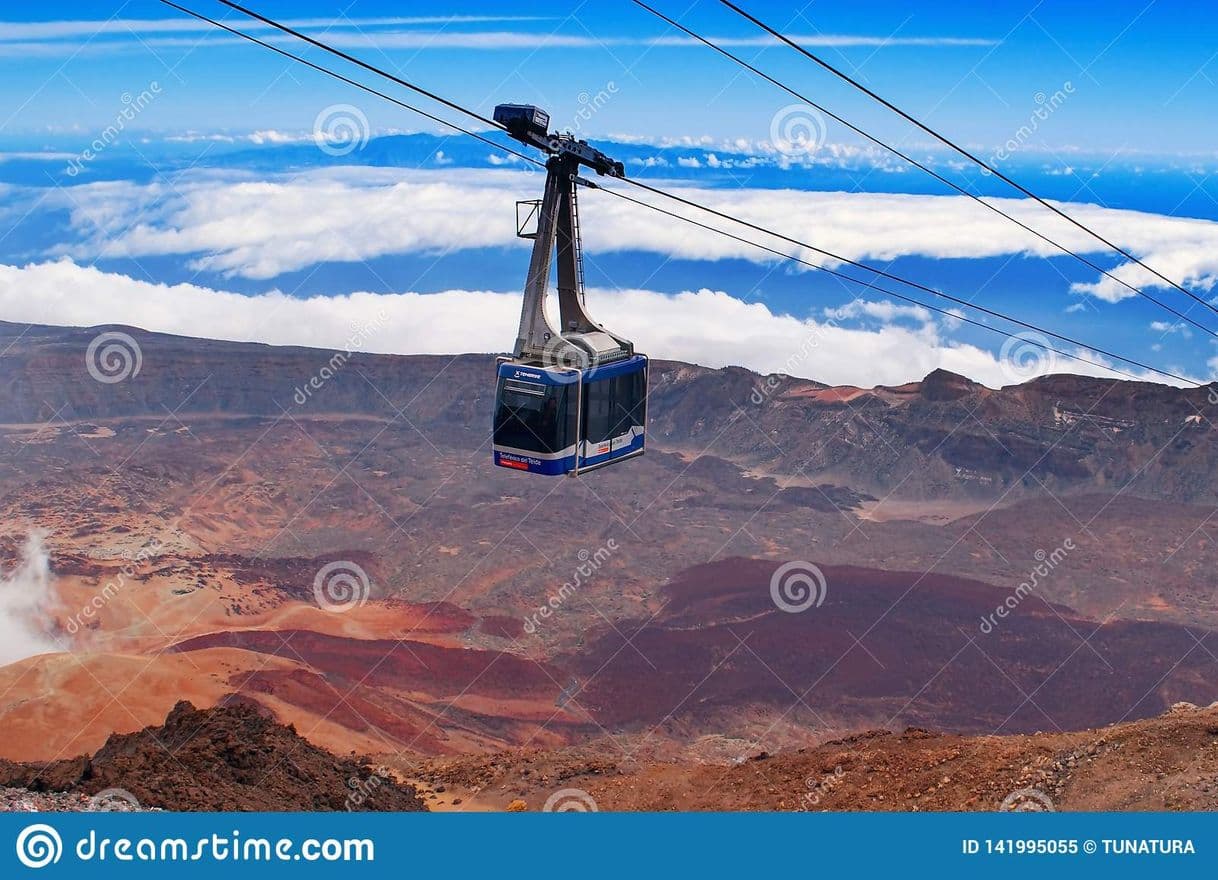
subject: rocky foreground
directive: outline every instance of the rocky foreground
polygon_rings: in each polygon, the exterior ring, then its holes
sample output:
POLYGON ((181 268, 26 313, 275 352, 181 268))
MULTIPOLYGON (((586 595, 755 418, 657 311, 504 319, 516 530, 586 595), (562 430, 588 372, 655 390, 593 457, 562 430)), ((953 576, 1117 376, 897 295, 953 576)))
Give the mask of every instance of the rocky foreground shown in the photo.
POLYGON ((1163 716, 1086 731, 998 737, 944 735, 916 729, 870 732, 782 754, 755 753, 727 763, 636 762, 612 757, 613 745, 556 752, 505 752, 491 756, 428 760, 403 769, 421 782, 421 794, 437 808, 538 810, 549 801, 551 808, 660 811, 805 810, 856 811, 921 811, 1064 810, 1107 811, 1218 810, 1218 703, 1203 709, 1181 703, 1163 716))
POLYGON ((559 750, 519 749, 487 755, 421 759, 382 755, 376 762, 339 757, 313 746, 251 704, 239 703, 204 711, 181 702, 162 726, 112 738, 95 756, 41 764, 0 762, 0 811, 197 810, 524 811, 559 810, 644 811, 765 811, 1218 810, 1218 704, 1203 708, 1181 703, 1163 716, 1086 731, 1007 736, 957 736, 910 728, 902 732, 872 731, 781 754, 744 753, 728 759, 708 742, 705 760, 632 759, 608 742, 559 750))
POLYGON ((38 811, 85 810, 104 811, 152 809, 182 811, 426 811, 412 786, 400 784, 388 771, 352 759, 338 757, 302 739, 292 727, 279 724, 256 704, 239 701, 203 711, 181 701, 161 725, 130 734, 112 736, 95 755, 53 762, 19 763, 0 761, 0 810, 38 811))

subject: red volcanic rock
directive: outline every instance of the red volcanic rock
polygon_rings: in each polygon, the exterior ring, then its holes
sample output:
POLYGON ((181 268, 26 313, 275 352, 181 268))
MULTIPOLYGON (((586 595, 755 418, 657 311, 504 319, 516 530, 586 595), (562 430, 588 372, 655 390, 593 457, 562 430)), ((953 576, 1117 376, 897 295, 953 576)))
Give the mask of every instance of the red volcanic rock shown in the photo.
MULTIPOLYGON (((695 726, 729 710, 789 711, 806 723, 815 723, 797 699, 823 718, 875 718, 890 725, 911 724, 962 732, 1024 732, 1051 727, 1073 729, 1156 715, 1180 698, 1204 704, 1218 698, 1218 663, 1208 651, 1192 651, 1197 642, 1183 626, 1126 621, 1099 624, 1030 594, 1002 619, 994 613, 1013 593, 975 581, 942 575, 824 566, 824 602, 793 614, 779 609, 770 588, 778 562, 731 559, 690 569, 667 586, 668 604, 651 622, 620 622, 567 660, 588 682, 578 698, 600 723, 611 729, 646 727, 672 719, 695 726), (1081 632, 1089 635, 1091 649, 1080 650, 1081 632), (621 650, 627 636, 635 650, 621 650)), ((1204 633, 1202 644, 1218 654, 1218 635, 1204 633)), ((801 595, 783 596, 798 605, 801 595)))
POLYGON ((412 786, 399 784, 390 776, 348 758, 340 758, 307 742, 292 728, 278 724, 265 709, 240 697, 223 706, 200 711, 186 701, 177 704, 160 727, 150 727, 132 734, 113 735, 94 756, 34 765, 0 762, 0 784, 41 791, 69 791, 93 794, 116 787, 134 796, 142 806, 179 811, 220 811, 243 810, 274 811, 426 811, 412 786))
POLYGON ((172 651, 183 652, 214 647, 230 647, 301 660, 322 671, 331 682, 362 683, 441 694, 469 693, 517 699, 542 698, 557 691, 558 673, 534 661, 498 651, 443 647, 417 641, 369 640, 353 639, 307 631, 238 631, 219 633, 192 638, 175 646, 172 651))
POLYGON ((928 401, 953 401, 977 393, 985 387, 965 377, 942 369, 936 369, 924 378, 920 384, 920 391, 922 398, 928 401))
POLYGON ((481 631, 489 635, 502 638, 515 639, 524 636, 524 624, 520 618, 497 615, 489 615, 482 618, 479 627, 481 631))

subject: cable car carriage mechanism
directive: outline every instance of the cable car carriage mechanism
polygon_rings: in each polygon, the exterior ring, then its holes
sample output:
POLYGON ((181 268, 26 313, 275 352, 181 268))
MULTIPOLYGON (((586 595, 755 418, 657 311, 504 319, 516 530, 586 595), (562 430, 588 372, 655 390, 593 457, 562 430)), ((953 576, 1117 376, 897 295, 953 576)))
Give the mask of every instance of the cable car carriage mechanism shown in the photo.
POLYGON ((644 453, 648 358, 635 352, 633 343, 596 323, 586 312, 576 186, 598 186, 578 174, 583 165, 602 175, 624 178, 623 165, 569 134, 548 134, 549 116, 535 106, 506 104, 495 107, 494 118, 514 139, 549 154, 544 194, 540 202, 523 202, 538 225, 533 234, 518 228, 519 236, 534 239, 518 334, 512 358, 499 358, 493 431, 494 465, 545 475, 578 474, 638 456, 644 453), (553 327, 544 309, 555 251, 557 255, 557 288, 560 329, 553 327))

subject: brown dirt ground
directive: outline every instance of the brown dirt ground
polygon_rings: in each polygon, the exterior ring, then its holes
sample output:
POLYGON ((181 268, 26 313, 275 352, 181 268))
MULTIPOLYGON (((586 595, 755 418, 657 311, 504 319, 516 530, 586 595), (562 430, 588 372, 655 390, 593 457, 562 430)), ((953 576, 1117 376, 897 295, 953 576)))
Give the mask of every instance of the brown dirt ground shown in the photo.
POLYGON ((1001 809, 1010 795, 1016 808, 1027 809, 1030 800, 1017 794, 1032 789, 1047 796, 1056 810, 1218 810, 1218 705, 1200 709, 1184 704, 1159 717, 1086 731, 999 737, 944 735, 911 728, 903 732, 875 731, 777 755, 757 754, 732 764, 619 759, 613 746, 500 752, 494 755, 431 759, 399 765, 403 773, 419 782, 421 794, 437 809, 505 809, 513 800, 523 800, 530 810, 540 810, 551 793, 572 787, 589 793, 601 811, 678 810, 789 810, 980 811, 1001 809))

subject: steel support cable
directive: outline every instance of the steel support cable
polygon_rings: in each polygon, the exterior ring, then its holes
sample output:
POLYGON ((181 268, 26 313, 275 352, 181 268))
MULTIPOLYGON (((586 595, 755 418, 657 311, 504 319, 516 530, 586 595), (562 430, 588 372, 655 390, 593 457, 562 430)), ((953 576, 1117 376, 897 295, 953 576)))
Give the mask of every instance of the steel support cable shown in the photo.
POLYGON ((196 19, 202 21, 305 66, 418 114, 432 121, 446 126, 460 133, 474 138, 488 145, 502 150, 524 161, 544 169, 544 164, 536 159, 505 145, 496 142, 480 134, 434 115, 422 109, 402 101, 359 82, 257 38, 240 30, 180 5, 172 0, 159 0, 164 4, 196 19))
POLYGON ((230 0, 218 0, 216 1, 247 16, 343 59, 364 69, 391 80, 400 85, 452 109, 476 119, 493 128, 505 130, 503 126, 493 120, 467 109, 428 90, 368 63, 353 55, 349 54, 230 0))
MULTIPOLYGON (((998 328, 877 285, 770 247, 605 187, 599 187, 602 191, 639 205, 770 253, 774 255, 826 273, 872 290, 982 328, 1010 339, 1015 339, 1080 362, 1116 373, 1138 381, 1143 381, 1141 377, 1102 363, 1069 353, 1021 335, 1009 333, 998 328)), ((1188 378, 1088 344, 1014 317, 944 294, 938 295, 966 307, 1035 332, 1157 374, 1195 386, 1204 384, 1188 378)), ((715 213, 713 209, 703 208, 695 203, 682 200, 685 204, 715 213)), ((654 192, 676 198, 657 189, 649 188, 654 192)))
POLYGON ((1217 332, 1088 259, 1083 255, 1063 245, 977 195, 940 174, 931 168, 816 102, 731 52, 640 0, 631 1, 646 11, 813 108, 956 191, 1006 219, 1067 255, 1191 325, 1218 339, 1217 332))
MULTIPOLYGON (((622 181, 656 194, 825 255, 831 259, 857 266, 878 275, 912 286, 971 309, 1145 370, 1192 385, 1202 384, 1191 379, 1088 344, 1007 315, 828 252, 744 220, 635 180, 623 177, 622 181)), ((1005 331, 846 274, 817 264, 607 188, 596 186, 610 195, 694 225, 785 259, 825 272, 849 282, 976 326, 1007 338, 1017 340, 1070 359, 1137 380, 1141 378, 1121 369, 1061 350, 1032 339, 1005 331)), ((540 167, 544 167, 543 163, 458 125, 272 45, 169 0, 160 0, 166 5, 289 59, 406 109, 540 167)), ((437 99, 446 105, 478 118, 474 113, 443 99, 437 99)), ((371 66, 360 62, 361 66, 395 79, 371 66)))
POLYGON ((831 73, 867 95, 950 148, 1099 241, 1115 252, 1141 267, 1164 282, 1216 314, 1218 307, 1149 266, 1131 253, 1072 217, 1064 211, 1034 193, 1005 174, 879 95, 869 88, 741 8, 729 0, 720 0, 721 3, 831 73))

